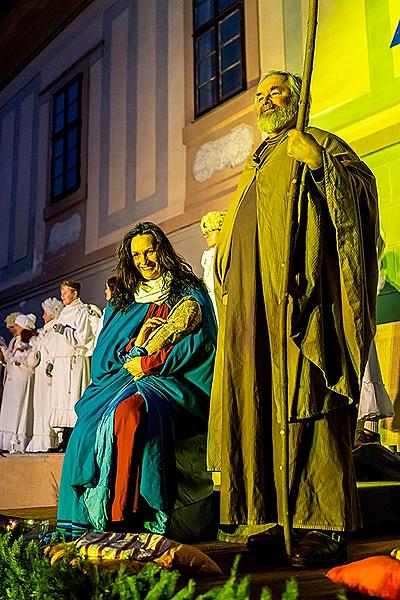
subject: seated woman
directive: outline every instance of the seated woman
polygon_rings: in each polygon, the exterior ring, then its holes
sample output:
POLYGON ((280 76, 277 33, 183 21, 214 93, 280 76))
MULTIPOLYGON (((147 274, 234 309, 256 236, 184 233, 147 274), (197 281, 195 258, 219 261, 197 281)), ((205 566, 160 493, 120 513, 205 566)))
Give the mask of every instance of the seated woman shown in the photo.
MULTIPOLYGON (((68 539, 73 539, 90 529, 99 531, 114 527, 115 523, 126 523, 134 514, 138 517, 135 524, 159 533, 168 533, 171 516, 177 503, 179 482, 176 448, 188 439, 206 433, 216 339, 216 325, 211 303, 204 285, 191 269, 175 252, 162 230, 152 223, 137 224, 125 237, 118 251, 117 279, 114 294, 105 311, 104 322, 92 359, 92 382, 76 406, 78 419, 65 456, 59 496, 58 529, 68 539), (183 319, 185 330, 177 333, 176 319, 168 322, 168 314, 186 295, 199 306, 195 318, 183 319), (154 339, 150 352, 149 337, 159 327, 161 334, 154 339)), ((205 474, 205 458, 192 461, 191 467, 195 490, 187 486, 178 502, 182 506, 202 496, 199 490, 205 474)), ((205 493, 210 494, 213 486, 209 485, 205 493)))

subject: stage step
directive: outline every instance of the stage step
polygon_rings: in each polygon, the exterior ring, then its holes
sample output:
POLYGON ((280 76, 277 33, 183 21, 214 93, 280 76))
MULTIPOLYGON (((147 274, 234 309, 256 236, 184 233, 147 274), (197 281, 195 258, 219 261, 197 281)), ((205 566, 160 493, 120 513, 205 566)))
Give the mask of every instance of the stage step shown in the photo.
POLYGON ((391 525, 396 526, 400 526, 400 482, 396 481, 374 481, 372 482, 358 482, 357 485, 361 507, 364 528, 373 528, 391 525))
MULTIPOLYGON (((24 510, 32 508, 51 507, 56 507, 64 454, 31 453, 33 454, 0 454, 0 513, 11 514, 13 510, 24 510)), ((394 481, 378 481, 376 482, 358 482, 358 487, 364 527, 377 527, 387 524, 400 525, 400 482, 394 481)), ((215 485, 215 491, 219 493, 219 485, 215 485)))

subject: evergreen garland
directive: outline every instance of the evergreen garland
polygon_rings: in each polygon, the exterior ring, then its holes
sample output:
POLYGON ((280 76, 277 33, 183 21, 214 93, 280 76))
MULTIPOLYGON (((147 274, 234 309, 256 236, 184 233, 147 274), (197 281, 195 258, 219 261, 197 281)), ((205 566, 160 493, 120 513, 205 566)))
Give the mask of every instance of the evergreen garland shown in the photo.
MULTIPOLYGON (((225 584, 209 590, 204 594, 197 596, 195 581, 191 579, 183 589, 176 591, 180 573, 176 571, 167 571, 153 563, 146 564, 137 575, 129 575, 124 564, 112 571, 102 568, 88 560, 81 558, 74 547, 68 548, 64 556, 51 566, 49 558, 44 555, 42 546, 32 540, 28 545, 22 536, 16 539, 9 533, 0 536, 0 600, 250 600, 250 577, 246 576, 239 580, 237 574, 240 557, 236 557, 228 580, 225 584)), ((298 600, 298 583, 292 578, 286 582, 286 588, 280 600, 298 600)), ((272 600, 271 591, 266 587, 261 591, 260 600, 272 600)), ((345 592, 341 591, 337 599, 346 600, 345 592)))

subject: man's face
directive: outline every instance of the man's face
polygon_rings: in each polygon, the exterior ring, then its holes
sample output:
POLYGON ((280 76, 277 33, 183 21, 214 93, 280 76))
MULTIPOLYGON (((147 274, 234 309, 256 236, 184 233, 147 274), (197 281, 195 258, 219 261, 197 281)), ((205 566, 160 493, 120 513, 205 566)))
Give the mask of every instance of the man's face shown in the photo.
POLYGON ((280 75, 270 75, 263 81, 258 86, 255 97, 254 106, 259 128, 261 131, 269 133, 277 133, 295 124, 295 120, 298 108, 297 103, 292 95, 288 84, 284 76, 280 75))
POLYGON ((131 251, 134 265, 144 280, 154 280, 161 276, 161 270, 154 242, 152 236, 147 234, 145 235, 138 235, 131 240, 131 251))
POLYGON ((67 286, 61 286, 60 290, 60 294, 62 303, 66 306, 70 304, 75 300, 76 300, 78 296, 77 291, 67 286))
POLYGON ((54 316, 51 314, 45 311, 44 311, 42 316, 44 323, 47 323, 54 319, 54 316))

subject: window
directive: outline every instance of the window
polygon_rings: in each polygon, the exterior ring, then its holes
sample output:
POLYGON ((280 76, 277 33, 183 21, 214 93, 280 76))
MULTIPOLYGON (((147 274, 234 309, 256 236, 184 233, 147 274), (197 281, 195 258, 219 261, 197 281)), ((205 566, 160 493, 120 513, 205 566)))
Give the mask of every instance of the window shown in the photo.
POLYGON ((195 115, 199 116, 244 90, 246 81, 245 77, 243 0, 193 0, 195 84, 195 115))
POLYGON ((50 196, 51 200, 58 200, 77 190, 80 185, 82 110, 82 75, 77 75, 53 95, 53 116, 51 154, 51 185, 50 196))

